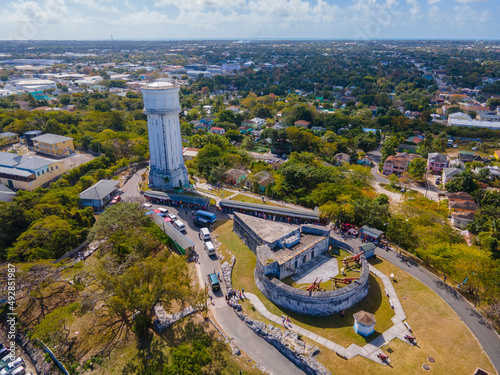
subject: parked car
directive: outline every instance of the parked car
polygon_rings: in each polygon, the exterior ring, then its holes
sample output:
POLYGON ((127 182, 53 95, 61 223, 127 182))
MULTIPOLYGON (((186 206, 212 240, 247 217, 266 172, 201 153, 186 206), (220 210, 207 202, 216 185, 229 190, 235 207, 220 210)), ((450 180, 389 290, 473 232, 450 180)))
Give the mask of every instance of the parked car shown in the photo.
POLYGON ((121 197, 120 196, 116 196, 111 200, 110 204, 115 204, 121 201, 121 197))
POLYGON ((176 215, 172 213, 170 213, 166 216, 169 217, 172 221, 176 221, 178 219, 176 215))

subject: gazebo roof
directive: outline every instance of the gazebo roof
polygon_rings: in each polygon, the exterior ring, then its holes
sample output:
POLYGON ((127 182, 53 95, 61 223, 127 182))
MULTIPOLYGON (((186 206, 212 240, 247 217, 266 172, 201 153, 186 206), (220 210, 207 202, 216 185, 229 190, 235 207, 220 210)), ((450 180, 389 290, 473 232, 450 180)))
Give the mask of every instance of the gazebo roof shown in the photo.
POLYGON ((362 310, 353 315, 357 323, 366 326, 370 326, 375 324, 376 322, 375 317, 370 313, 369 313, 362 310))

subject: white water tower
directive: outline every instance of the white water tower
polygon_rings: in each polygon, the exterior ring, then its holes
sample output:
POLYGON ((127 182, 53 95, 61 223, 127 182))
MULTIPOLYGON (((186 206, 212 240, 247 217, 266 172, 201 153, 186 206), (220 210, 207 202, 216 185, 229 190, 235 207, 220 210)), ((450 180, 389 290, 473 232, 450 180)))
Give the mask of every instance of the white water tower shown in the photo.
POLYGON ((162 82, 149 83, 142 91, 144 102, 144 112, 147 116, 150 159, 149 187, 164 190, 173 190, 181 186, 187 186, 189 182, 188 174, 183 159, 181 133, 180 128, 179 113, 181 109, 179 102, 179 86, 170 83, 162 82))

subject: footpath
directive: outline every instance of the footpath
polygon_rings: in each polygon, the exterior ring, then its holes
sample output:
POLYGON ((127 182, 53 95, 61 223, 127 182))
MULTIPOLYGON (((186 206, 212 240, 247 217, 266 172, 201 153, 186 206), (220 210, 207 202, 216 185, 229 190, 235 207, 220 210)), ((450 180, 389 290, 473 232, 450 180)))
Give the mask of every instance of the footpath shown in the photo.
MULTIPOLYGON (((413 262, 408 262, 393 251, 386 251, 377 247, 375 253, 379 257, 389 262, 413 276, 435 292, 449 305, 466 325, 475 337, 484 351, 488 356, 498 373, 500 373, 500 337, 497 333, 471 303, 464 298, 459 292, 426 269, 413 262)), ((353 247, 357 247, 363 243, 357 238, 348 238, 342 239, 338 234, 331 232, 331 235, 353 247)))
MULTIPOLYGON (((411 333, 403 321, 407 318, 392 284, 391 280, 385 275, 374 267, 370 265, 370 272, 375 276, 381 279, 384 285, 386 297, 394 310, 395 316, 391 318, 394 325, 376 338, 362 347, 352 343, 347 349, 334 342, 307 330, 297 325, 289 323, 285 323, 285 328, 297 333, 314 341, 337 353, 339 356, 350 359, 358 355, 362 356, 383 365, 387 365, 390 361, 383 361, 377 356, 380 354, 385 354, 380 348, 396 338, 406 343, 412 345, 409 341, 405 339, 405 335, 411 335, 411 333)), ((283 318, 269 312, 257 296, 251 293, 245 292, 245 297, 248 298, 258 312, 267 319, 279 325, 283 324, 283 318)))

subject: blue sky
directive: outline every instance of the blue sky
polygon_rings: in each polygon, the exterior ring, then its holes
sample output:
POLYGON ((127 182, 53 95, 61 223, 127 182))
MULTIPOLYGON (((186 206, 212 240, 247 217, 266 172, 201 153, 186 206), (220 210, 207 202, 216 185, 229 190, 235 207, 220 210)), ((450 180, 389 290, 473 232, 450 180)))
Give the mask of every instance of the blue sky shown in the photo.
POLYGON ((495 0, 3 0, 0 12, 0 39, 109 39, 112 34, 114 39, 129 39, 252 38, 316 38, 379 39, 383 38, 462 39, 500 39, 500 0, 495 0))

